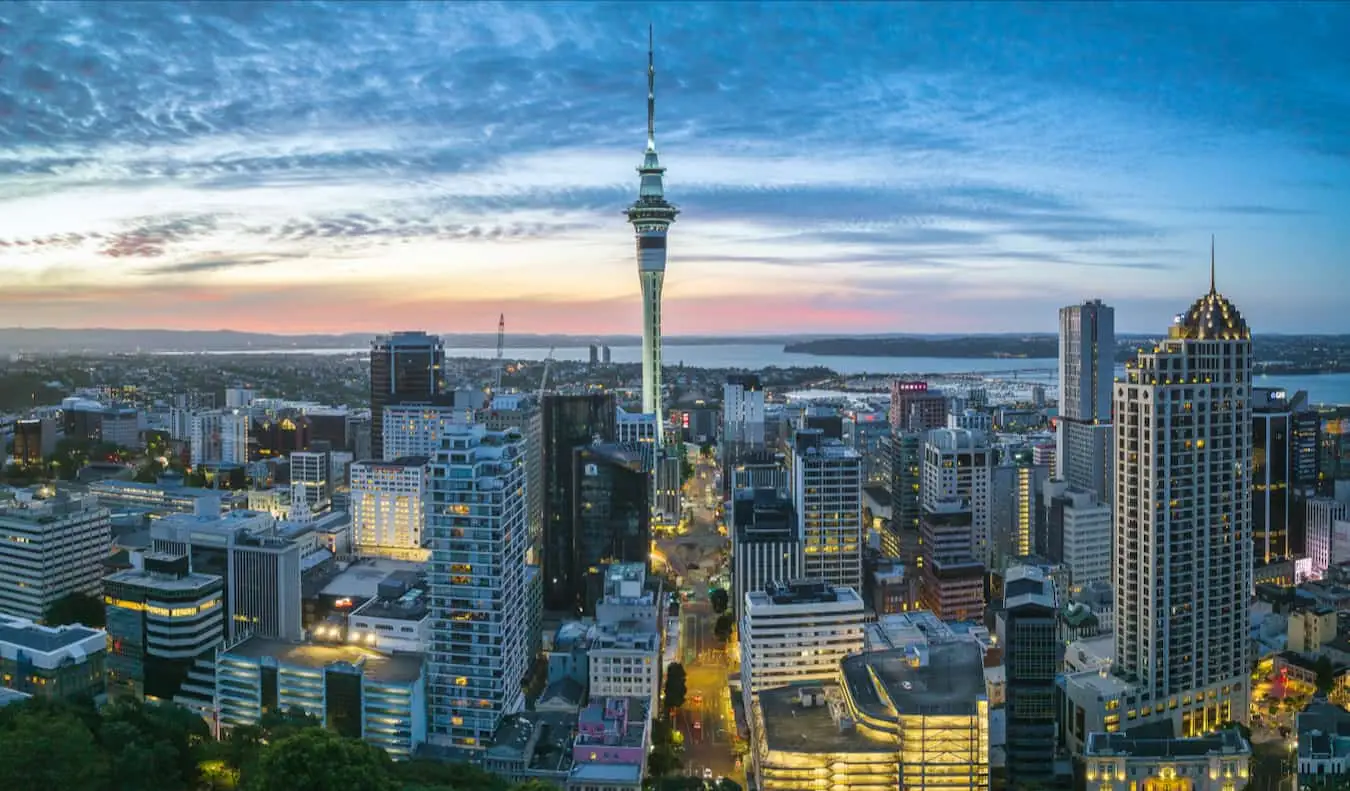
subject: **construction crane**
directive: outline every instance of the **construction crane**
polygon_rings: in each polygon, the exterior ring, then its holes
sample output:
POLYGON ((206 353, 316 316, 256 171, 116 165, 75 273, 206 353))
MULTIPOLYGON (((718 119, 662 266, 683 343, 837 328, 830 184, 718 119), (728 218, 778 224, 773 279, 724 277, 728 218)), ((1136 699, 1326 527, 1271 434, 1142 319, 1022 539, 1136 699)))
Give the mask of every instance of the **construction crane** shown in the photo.
POLYGON ((544 367, 538 393, 538 397, 541 403, 546 390, 548 377, 550 371, 551 365, 554 361, 554 355, 556 347, 551 346, 544 361, 544 367))
POLYGON ((505 331, 504 312, 499 317, 499 321, 497 334, 496 357, 495 383, 492 391, 493 395, 499 394, 501 390, 501 384, 504 362, 504 335, 505 331))

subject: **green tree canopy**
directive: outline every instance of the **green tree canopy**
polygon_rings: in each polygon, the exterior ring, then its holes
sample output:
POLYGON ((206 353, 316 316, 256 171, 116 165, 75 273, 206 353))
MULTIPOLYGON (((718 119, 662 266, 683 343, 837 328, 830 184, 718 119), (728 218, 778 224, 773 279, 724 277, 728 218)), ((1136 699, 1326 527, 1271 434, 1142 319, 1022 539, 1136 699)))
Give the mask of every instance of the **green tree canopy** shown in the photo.
POLYGON ((23 703, 5 707, 15 710, 0 720, 0 740, 4 756, 0 763, 0 787, 8 791, 97 791, 105 787, 108 777, 108 761, 85 724, 73 713, 60 707, 23 703))
POLYGON ((729 605, 729 595, 725 588, 718 587, 710 591, 710 602, 715 612, 719 614, 725 613, 728 609, 729 605))
POLYGON ((426 760, 412 760, 393 765, 393 776, 402 791, 508 791, 509 784, 497 775, 484 771, 472 765, 461 763, 450 763, 426 760))
POLYGON ((724 643, 728 641, 732 634, 734 626, 734 618, 728 613, 722 613, 718 618, 714 627, 714 635, 719 641, 724 643))
POLYGON ((80 624, 96 628, 105 627, 106 613, 105 604, 98 598, 84 593, 72 593, 52 603, 43 617, 47 624, 54 626, 70 624, 80 624))
POLYGON ((397 785, 392 778, 392 761, 382 750, 359 740, 345 739, 330 731, 316 728, 302 731, 271 745, 262 755, 255 771, 249 779, 249 791, 397 791, 397 785))
POLYGON ((667 668, 665 686, 665 706, 669 709, 678 708, 684 704, 687 692, 685 671, 681 663, 671 663, 667 668))

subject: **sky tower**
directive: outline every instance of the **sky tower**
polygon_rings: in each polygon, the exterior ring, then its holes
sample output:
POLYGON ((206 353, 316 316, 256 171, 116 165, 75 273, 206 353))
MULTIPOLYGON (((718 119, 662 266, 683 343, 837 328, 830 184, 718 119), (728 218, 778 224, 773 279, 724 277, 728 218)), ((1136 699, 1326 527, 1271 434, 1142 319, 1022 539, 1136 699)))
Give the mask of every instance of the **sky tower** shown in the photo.
POLYGON ((647 115, 647 145, 642 165, 637 169, 640 176, 639 198, 627 210, 627 216, 635 231, 638 269, 643 299, 643 334, 642 363, 643 385, 643 411, 657 415, 657 445, 662 442, 663 411, 662 406, 662 365, 661 298, 666 262, 667 233, 679 210, 664 198, 663 175, 666 169, 660 165, 654 137, 654 77, 655 73, 652 43, 652 31, 649 26, 649 53, 647 115))

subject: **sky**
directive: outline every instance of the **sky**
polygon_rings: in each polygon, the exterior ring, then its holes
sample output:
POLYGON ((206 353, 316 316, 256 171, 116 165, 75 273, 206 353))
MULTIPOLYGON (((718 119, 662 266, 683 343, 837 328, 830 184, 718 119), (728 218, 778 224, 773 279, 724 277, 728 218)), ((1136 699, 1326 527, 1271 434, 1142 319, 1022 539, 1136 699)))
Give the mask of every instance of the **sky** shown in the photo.
POLYGON ((1054 331, 1057 307, 1097 297, 1116 307, 1119 331, 1157 332, 1208 288, 1211 235, 1216 239, 1217 283, 1258 332, 1350 332, 1350 45, 1350 4, 691 3, 509 4, 60 2, 0 4, 0 326, 225 329, 289 333, 386 331, 493 332, 502 311, 511 332, 640 334, 639 284, 625 208, 636 196, 645 135, 647 30, 656 29, 656 133, 669 197, 682 211, 671 232, 663 318, 667 334, 962 332, 1054 331))

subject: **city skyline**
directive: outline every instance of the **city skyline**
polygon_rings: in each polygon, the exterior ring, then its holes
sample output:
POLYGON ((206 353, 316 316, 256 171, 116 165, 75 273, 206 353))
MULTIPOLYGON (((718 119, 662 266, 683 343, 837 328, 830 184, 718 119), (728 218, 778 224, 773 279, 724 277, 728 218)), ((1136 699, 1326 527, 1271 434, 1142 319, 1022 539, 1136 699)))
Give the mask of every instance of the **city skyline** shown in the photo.
POLYGON ((633 199, 633 165, 641 157, 647 23, 655 24, 663 75, 661 148, 671 196, 684 212, 664 301, 666 333, 1052 331, 1057 308, 1096 296, 1119 308, 1124 332, 1157 330, 1185 307, 1207 278, 1206 236, 1218 235, 1219 286, 1254 319, 1254 332, 1347 332, 1335 290, 1318 287, 1344 269, 1350 169, 1350 64, 1334 34, 1350 24, 1345 6, 1205 5, 791 5, 391 5, 315 3, 289 6, 11 5, 0 16, 0 305, 6 325, 335 332, 425 325, 449 332, 489 332, 504 309, 515 332, 635 333, 643 312, 623 210, 633 199))

